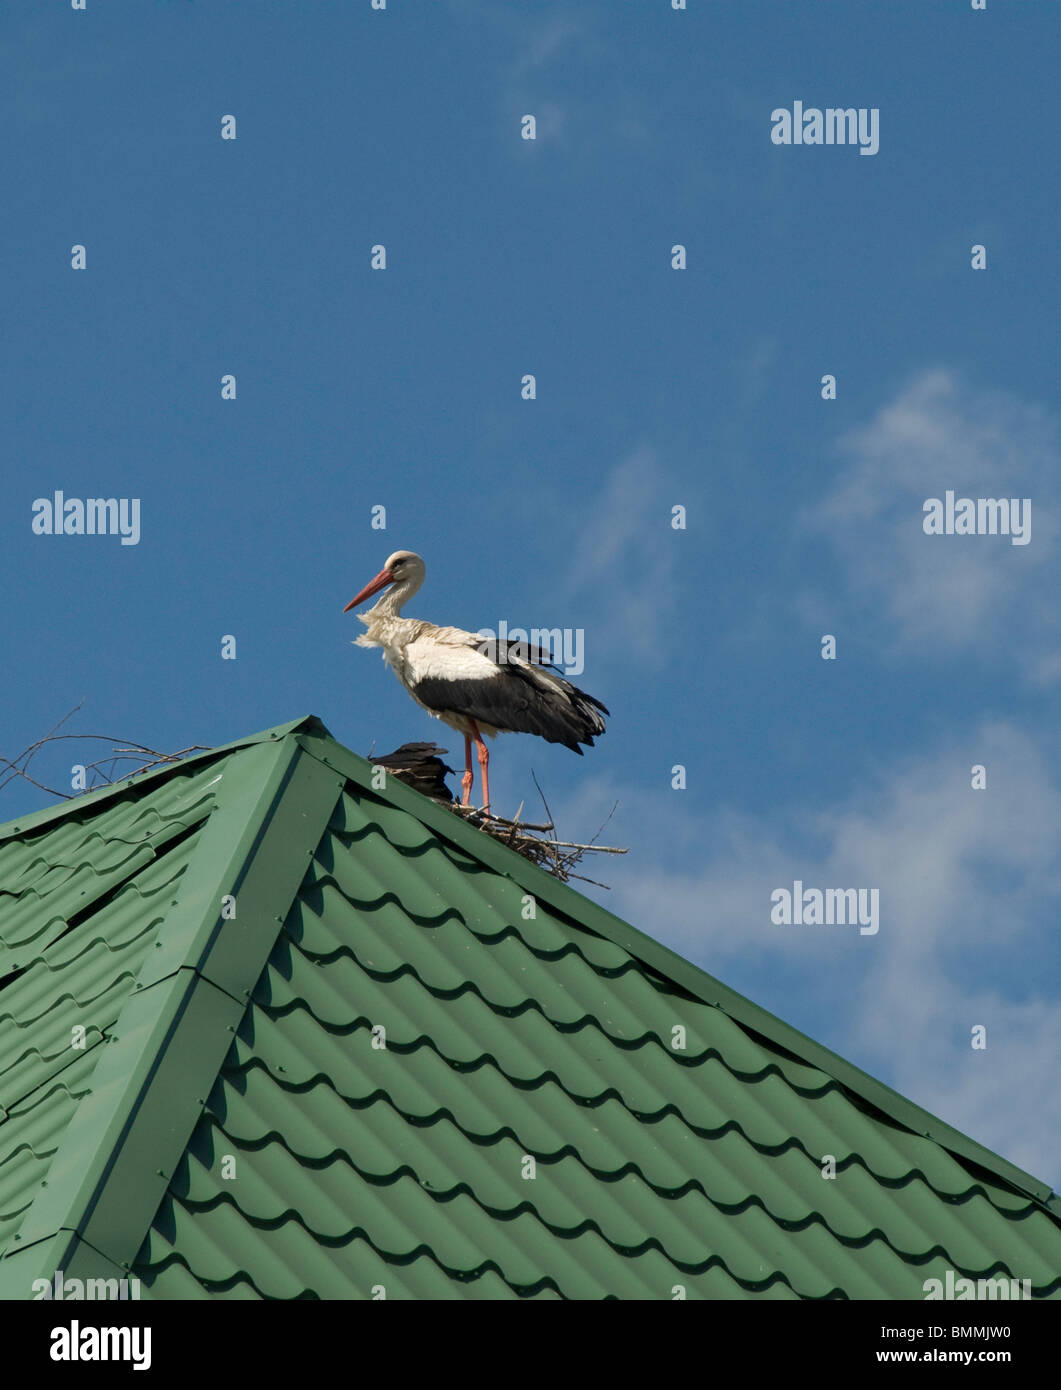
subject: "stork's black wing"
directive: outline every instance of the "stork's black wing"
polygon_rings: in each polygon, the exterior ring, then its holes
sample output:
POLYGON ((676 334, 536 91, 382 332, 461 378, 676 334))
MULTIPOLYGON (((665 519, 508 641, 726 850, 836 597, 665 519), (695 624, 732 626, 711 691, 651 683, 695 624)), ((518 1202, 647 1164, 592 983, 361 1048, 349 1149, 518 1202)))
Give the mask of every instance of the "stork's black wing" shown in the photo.
POLYGON ((429 710, 461 714, 501 730, 530 733, 567 747, 581 755, 580 743, 592 747, 595 737, 606 731, 602 716, 610 713, 604 705, 566 680, 547 664, 528 664, 522 659, 526 644, 483 642, 476 648, 494 662, 495 670, 481 678, 455 679, 427 676, 417 681, 414 694, 429 710))

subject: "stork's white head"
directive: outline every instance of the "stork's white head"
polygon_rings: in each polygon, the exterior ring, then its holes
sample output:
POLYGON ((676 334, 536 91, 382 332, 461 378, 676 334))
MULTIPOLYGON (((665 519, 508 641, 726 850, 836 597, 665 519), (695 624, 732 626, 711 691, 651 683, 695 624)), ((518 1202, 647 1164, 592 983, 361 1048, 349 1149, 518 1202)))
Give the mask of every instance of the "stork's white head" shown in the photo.
POLYGON ((383 568, 345 607, 343 611, 347 612, 382 589, 394 586, 375 606, 374 610, 397 614, 406 601, 421 588, 427 569, 419 554, 406 550, 398 550, 389 556, 383 568))

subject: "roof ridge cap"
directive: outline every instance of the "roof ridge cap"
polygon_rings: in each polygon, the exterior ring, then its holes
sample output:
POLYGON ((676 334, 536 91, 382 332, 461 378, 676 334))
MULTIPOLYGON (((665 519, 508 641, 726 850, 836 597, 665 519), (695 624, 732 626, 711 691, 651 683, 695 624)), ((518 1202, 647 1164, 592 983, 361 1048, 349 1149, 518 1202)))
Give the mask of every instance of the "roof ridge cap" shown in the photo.
POLYGON ((247 748, 270 740, 277 741, 306 732, 333 737, 318 716, 310 714, 193 754, 144 773, 133 772, 116 782, 87 791, 56 804, 0 823, 0 844, 7 840, 29 834, 82 811, 87 805, 95 808, 102 805, 112 797, 128 793, 132 787, 153 787, 166 778, 175 775, 178 770, 247 748))

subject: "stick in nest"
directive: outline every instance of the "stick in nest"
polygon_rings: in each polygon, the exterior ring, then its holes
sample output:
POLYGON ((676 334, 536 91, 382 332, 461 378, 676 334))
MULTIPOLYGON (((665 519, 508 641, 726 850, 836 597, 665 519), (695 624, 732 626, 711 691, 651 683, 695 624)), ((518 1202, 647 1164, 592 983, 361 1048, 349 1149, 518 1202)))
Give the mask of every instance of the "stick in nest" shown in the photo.
POLYGON ((595 843, 596 835, 590 843, 560 841, 557 836, 544 795, 542 799, 551 820, 544 824, 531 824, 493 815, 486 817, 479 809, 454 803, 450 807, 455 813, 565 882, 572 878, 606 888, 605 884, 571 871, 586 853, 626 854, 627 848, 602 846, 595 843))

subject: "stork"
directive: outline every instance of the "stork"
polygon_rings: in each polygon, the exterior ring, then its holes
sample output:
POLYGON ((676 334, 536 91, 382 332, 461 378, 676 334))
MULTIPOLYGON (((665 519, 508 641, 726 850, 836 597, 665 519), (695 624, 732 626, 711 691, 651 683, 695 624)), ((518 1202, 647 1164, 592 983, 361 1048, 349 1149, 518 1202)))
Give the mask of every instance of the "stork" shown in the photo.
POLYGON ((526 643, 492 640, 455 627, 439 627, 427 621, 401 617, 401 609, 423 584, 427 567, 420 555, 401 549, 390 555, 381 571, 343 608, 346 613, 382 589, 388 590, 368 612, 356 615, 368 630, 354 642, 361 647, 382 647, 385 659, 413 699, 432 715, 464 735, 466 768, 462 780, 462 804, 468 805, 473 784, 471 744, 474 738, 480 765, 485 814, 489 816, 488 749, 483 739, 501 732, 533 733, 582 755, 580 744, 592 747, 595 735, 605 732, 606 707, 550 669, 548 655, 526 643))

